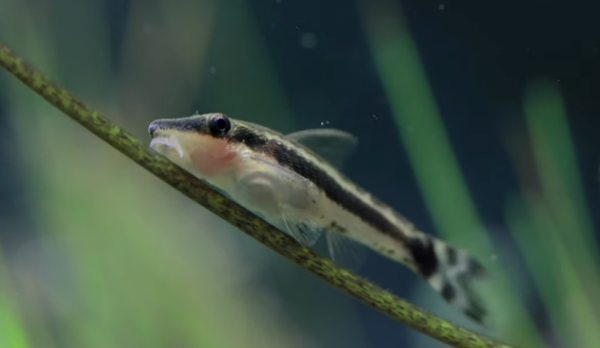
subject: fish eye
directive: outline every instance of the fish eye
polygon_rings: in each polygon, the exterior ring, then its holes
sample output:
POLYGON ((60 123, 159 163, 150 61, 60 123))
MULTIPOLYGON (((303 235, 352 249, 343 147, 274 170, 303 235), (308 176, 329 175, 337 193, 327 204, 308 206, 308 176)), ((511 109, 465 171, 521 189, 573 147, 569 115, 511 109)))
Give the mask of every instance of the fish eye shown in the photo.
POLYGON ((222 136, 226 134, 230 130, 231 126, 229 119, 225 116, 221 114, 216 114, 218 115, 213 115, 210 119, 208 123, 209 128, 211 133, 216 136, 222 136))

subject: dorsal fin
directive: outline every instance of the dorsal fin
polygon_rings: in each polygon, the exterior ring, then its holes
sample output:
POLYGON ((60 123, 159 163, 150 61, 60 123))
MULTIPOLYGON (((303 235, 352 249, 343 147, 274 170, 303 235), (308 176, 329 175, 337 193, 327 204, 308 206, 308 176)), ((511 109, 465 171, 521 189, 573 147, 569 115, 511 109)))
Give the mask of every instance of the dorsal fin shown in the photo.
POLYGON ((291 133, 284 137, 295 141, 303 145, 311 150, 338 169, 341 169, 345 161, 352 151, 357 147, 358 141, 356 137, 351 134, 341 130, 324 128, 310 129, 291 133))

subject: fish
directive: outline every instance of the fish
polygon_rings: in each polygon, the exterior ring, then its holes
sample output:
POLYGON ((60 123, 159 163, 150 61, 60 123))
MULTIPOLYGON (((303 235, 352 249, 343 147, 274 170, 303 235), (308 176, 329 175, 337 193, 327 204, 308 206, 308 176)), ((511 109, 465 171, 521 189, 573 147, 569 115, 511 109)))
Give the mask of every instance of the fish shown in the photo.
POLYGON ((361 245, 405 266, 422 278, 446 301, 477 323, 485 325, 489 313, 479 295, 474 289, 475 282, 488 278, 487 271, 479 261, 460 248, 451 245, 434 236, 421 231, 406 218, 349 179, 342 171, 346 159, 357 147, 358 139, 350 133, 334 128, 321 128, 302 130, 285 135, 269 128, 250 122, 231 118, 222 113, 209 113, 169 119, 159 119, 150 123, 148 131, 151 138, 150 147, 170 160, 283 232, 289 234, 304 247, 313 247, 320 237, 324 236, 331 259, 343 263, 347 255, 355 254, 356 246, 361 245))

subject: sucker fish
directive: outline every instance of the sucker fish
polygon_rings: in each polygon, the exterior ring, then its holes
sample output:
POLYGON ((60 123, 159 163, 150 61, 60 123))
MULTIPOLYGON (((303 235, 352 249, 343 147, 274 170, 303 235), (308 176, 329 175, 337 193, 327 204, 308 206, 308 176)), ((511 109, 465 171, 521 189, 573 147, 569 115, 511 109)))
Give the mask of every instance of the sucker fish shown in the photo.
POLYGON ((347 178, 341 171, 344 160, 357 145, 357 139, 349 133, 335 129, 320 128, 301 131, 285 135, 256 124, 230 118, 220 112, 179 118, 154 120, 149 126, 148 131, 151 137, 150 147, 282 231, 289 234, 306 247, 312 247, 321 235, 325 236, 330 254, 334 261, 343 261, 346 254, 358 243, 406 266, 420 276, 448 302, 477 323, 483 324, 489 314, 472 286, 474 281, 487 278, 484 266, 465 251, 419 230, 404 217, 347 178))

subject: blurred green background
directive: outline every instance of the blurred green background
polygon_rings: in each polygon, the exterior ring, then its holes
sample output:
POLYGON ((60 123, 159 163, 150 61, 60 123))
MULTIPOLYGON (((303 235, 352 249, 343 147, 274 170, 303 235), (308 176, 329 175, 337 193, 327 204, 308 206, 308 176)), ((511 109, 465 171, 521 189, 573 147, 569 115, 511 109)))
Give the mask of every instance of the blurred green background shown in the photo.
MULTIPOLYGON (((362 145, 348 165, 348 176, 402 213, 422 229, 469 250, 484 262, 494 276, 483 290, 492 311, 494 328, 486 331, 472 324, 406 269, 371 253, 359 274, 445 318, 498 339, 526 347, 600 347, 600 314, 596 211, 600 205, 598 173, 600 139, 598 94, 598 34, 586 35, 590 9, 549 6, 531 31, 527 16, 535 11, 536 2, 521 2, 522 14, 512 12, 518 2, 507 2, 493 15, 473 1, 449 4, 427 1, 363 0, 359 1, 161 0, 0 0, 0 39, 65 87, 137 136, 147 140, 146 126, 153 120, 216 111, 286 132, 327 125, 356 133, 362 145), (549 29, 561 15, 580 21, 552 41, 547 36, 564 27, 549 29), (513 23, 513 31, 502 29, 503 20, 513 23), (579 51, 572 48, 573 37, 580 38, 579 51)), ((3 129, 0 184, 0 348, 62 347, 443 347, 440 343, 411 330, 358 302, 281 257, 171 189, 63 115, 7 74, 2 74, 0 118, 3 129)))

